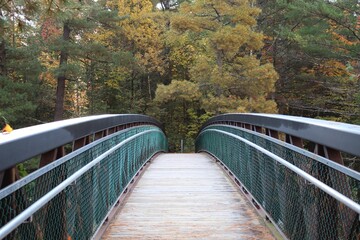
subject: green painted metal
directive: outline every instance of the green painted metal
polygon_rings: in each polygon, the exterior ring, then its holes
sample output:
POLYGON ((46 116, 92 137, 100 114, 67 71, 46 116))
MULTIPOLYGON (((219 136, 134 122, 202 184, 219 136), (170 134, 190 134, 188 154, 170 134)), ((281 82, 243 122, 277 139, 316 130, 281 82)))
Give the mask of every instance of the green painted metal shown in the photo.
POLYGON ((167 151, 167 143, 166 136, 157 126, 142 126, 124 130, 108 136, 92 143, 76 151, 57 161, 51 166, 47 166, 47 171, 39 170, 43 174, 34 173, 36 177, 29 176, 30 182, 23 178, 18 184, 22 186, 14 191, 0 190, 0 227, 2 227, 20 213, 87 164, 120 143, 125 142, 122 146, 106 157, 57 195, 32 216, 27 222, 23 223, 5 238, 10 239, 90 239, 102 224, 110 210, 116 203, 127 186, 142 166, 157 152, 167 151), (125 141, 133 136, 130 141, 125 141))
POLYGON ((263 148, 286 160, 359 204, 360 179, 358 173, 349 174, 350 170, 340 165, 335 167, 327 165, 326 160, 307 151, 263 135, 241 128, 222 125, 214 125, 206 128, 200 133, 196 142, 196 151, 206 151, 224 163, 236 177, 259 205, 264 209, 268 216, 287 238, 292 239, 357 239, 360 233, 359 215, 354 211, 332 197, 273 159, 247 144, 228 135, 210 130, 215 129, 231 133, 250 141, 263 148))

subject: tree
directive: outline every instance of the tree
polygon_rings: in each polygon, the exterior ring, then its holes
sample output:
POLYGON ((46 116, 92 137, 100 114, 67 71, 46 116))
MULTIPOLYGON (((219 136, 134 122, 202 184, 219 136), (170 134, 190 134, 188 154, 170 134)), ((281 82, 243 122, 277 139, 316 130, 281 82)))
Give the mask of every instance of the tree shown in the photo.
POLYGON ((50 1, 44 10, 45 11, 44 24, 50 18, 55 26, 52 28, 61 29, 61 34, 47 41, 44 51, 51 55, 53 54, 54 60, 58 62, 58 66, 52 71, 57 82, 56 87, 55 119, 58 120, 62 118, 66 109, 77 109, 78 114, 86 114, 86 108, 87 100, 79 102, 79 96, 87 96, 87 91, 86 87, 93 81, 87 77, 92 77, 90 67, 94 67, 98 63, 106 62, 110 63, 114 61, 116 57, 110 52, 113 50, 90 36, 104 28, 111 28, 116 26, 115 21, 116 23, 119 19, 112 9, 107 6, 107 1, 50 1), (72 90, 68 96, 66 97, 66 90, 72 90), (80 110, 80 103, 85 110, 80 110), (70 86, 65 86, 67 81, 70 86))
MULTIPOLYGON (((184 104, 180 101, 172 101, 171 109, 177 109, 177 113, 173 113, 161 120, 166 123, 180 112, 183 116, 176 119, 183 132, 191 132, 192 126, 212 115, 228 112, 276 112, 276 104, 271 98, 277 76, 271 64, 261 62, 254 53, 260 50, 263 45, 263 35, 255 31, 256 23, 255 17, 259 14, 260 10, 252 6, 250 1, 196 1, 189 3, 182 3, 176 12, 171 14, 169 20, 170 29, 166 34, 166 42, 168 50, 169 70, 172 82, 160 87, 156 94, 155 102, 162 112, 170 111, 168 103, 162 103, 165 99, 164 95, 169 94, 180 82, 193 87, 193 91, 183 86, 186 90, 183 95, 189 94, 186 99, 191 99, 194 92, 200 93, 195 105, 184 104)), ((168 133, 170 140, 179 133, 171 126, 168 133)))
POLYGON ((272 100, 268 98, 273 89, 277 75, 270 64, 263 64, 257 59, 254 52, 259 50, 263 45, 263 36, 254 30, 256 25, 256 17, 260 11, 258 8, 252 7, 250 2, 246 1, 199 1, 192 4, 183 4, 180 8, 180 14, 172 20, 172 28, 177 31, 179 35, 186 35, 195 43, 194 48, 196 49, 197 55, 189 70, 191 80, 198 83, 203 94, 202 101, 206 111, 215 114, 232 111, 264 111, 271 112, 276 111, 276 106, 272 100), (226 109, 216 107, 216 102, 222 106, 220 99, 227 99, 234 104, 226 109), (206 102, 213 102, 212 109, 208 108, 206 102), (215 98, 220 100, 220 101, 211 101, 215 98))
POLYGON ((34 26, 31 23, 36 17, 38 6, 38 1, 11 1, 1 2, 0 21, 0 102, 1 114, 5 115, 8 120, 14 123, 13 126, 18 127, 25 126, 31 122, 37 105, 36 97, 41 88, 38 76, 41 71, 41 67, 37 58, 39 54, 39 44, 34 26))
POLYGON ((353 121, 358 118, 359 113, 356 106, 356 97, 359 90, 357 86, 359 67, 359 36, 357 28, 358 16, 358 1, 349 0, 339 1, 303 1, 259 1, 259 5, 263 10, 262 14, 259 19, 259 25, 268 37, 266 45, 262 52, 262 58, 272 60, 280 77, 277 83, 276 98, 280 112, 295 115, 301 115, 311 117, 319 117, 335 119, 343 121, 353 121))
POLYGON ((202 122, 200 122, 197 116, 198 107, 201 96, 200 90, 197 84, 184 80, 174 80, 168 85, 159 84, 156 92, 156 96, 154 100, 158 107, 157 117, 164 122, 164 128, 168 135, 169 142, 171 142, 170 151, 180 151, 180 141, 184 139, 187 150, 193 150, 193 140, 197 134, 197 130, 201 126, 202 122))
POLYGON ((106 41, 110 41, 115 50, 125 52, 128 58, 128 64, 113 68, 114 72, 109 75, 105 81, 105 85, 111 94, 109 95, 112 109, 121 112, 128 112, 145 113, 149 110, 156 88, 158 82, 160 82, 165 72, 166 64, 163 53, 164 49, 162 17, 154 11, 154 7, 151 1, 143 1, 134 0, 130 1, 119 1, 111 7, 118 9, 118 16, 124 20, 119 22, 119 30, 112 34, 106 41), (121 101, 121 105, 117 104, 121 101))

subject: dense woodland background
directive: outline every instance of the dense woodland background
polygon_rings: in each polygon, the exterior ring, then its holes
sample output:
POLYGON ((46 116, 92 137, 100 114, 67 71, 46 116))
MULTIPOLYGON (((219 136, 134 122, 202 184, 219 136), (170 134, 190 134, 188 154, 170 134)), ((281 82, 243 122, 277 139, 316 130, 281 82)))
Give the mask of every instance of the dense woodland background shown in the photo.
POLYGON ((356 0, 197 0, 190 1, 106 0, 0 0, 0 111, 14 128, 18 128, 67 118, 106 113, 139 113, 153 116, 164 123, 172 151, 179 150, 180 140, 184 139, 188 150, 192 149, 193 140, 201 124, 210 117, 220 113, 239 112, 251 112, 278 113, 320 118, 360 124, 360 2, 356 0))

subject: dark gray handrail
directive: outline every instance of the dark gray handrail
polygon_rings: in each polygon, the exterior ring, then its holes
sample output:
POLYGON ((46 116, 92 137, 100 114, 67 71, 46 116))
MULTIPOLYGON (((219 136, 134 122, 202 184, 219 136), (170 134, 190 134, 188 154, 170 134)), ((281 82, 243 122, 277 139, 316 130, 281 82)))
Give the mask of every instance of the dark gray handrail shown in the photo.
POLYGON ((99 156, 83 167, 74 173, 38 200, 14 218, 8 223, 0 229, 0 239, 3 239, 5 237, 15 229, 27 219, 46 204, 67 187, 100 162, 118 149, 124 146, 125 144, 142 135, 148 134, 152 132, 161 132, 161 130, 156 130, 152 129, 154 130, 149 130, 142 132, 130 137, 119 143, 99 156))
POLYGON ((78 118, 71 119, 53 122, 29 127, 15 130, 9 134, 0 136, 0 172, 38 155, 72 142, 83 137, 88 136, 113 127, 138 123, 154 125, 162 129, 162 125, 158 121, 151 117, 143 115, 133 114, 104 114, 106 115, 101 115, 78 118))
POLYGON ((261 127, 285 133, 289 135, 297 137, 311 141, 337 150, 355 155, 360 157, 360 125, 355 125, 330 121, 315 119, 274 114, 252 114, 226 114, 217 116, 210 119, 202 126, 201 130, 210 125, 220 123, 243 123, 261 127))
POLYGON ((322 182, 316 178, 297 167, 286 160, 263 148, 255 144, 250 141, 236 135, 228 132, 215 129, 207 129, 200 133, 203 134, 209 132, 214 132, 228 136, 242 142, 251 147, 261 152, 275 161, 281 164, 304 179, 317 187, 339 201, 353 210, 358 213, 360 213, 360 205, 331 187, 322 182))

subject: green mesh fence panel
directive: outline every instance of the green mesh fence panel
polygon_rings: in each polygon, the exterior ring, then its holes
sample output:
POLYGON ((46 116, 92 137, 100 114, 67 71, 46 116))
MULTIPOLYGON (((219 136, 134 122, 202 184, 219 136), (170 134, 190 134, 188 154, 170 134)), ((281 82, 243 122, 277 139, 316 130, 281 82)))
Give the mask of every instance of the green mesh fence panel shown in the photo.
MULTIPOLYGON (((98 163, 50 201, 38 211, 26 222, 22 224, 4 239, 61 239, 72 240, 90 239, 101 225, 108 213, 131 180, 146 161, 156 153, 162 151, 167 151, 167 141, 164 134, 159 130, 141 135, 133 139, 98 163)), ((54 166, 49 167, 49 170, 41 174, 35 172, 27 177, 31 181, 21 180, 23 186, 13 192, 4 194, 4 190, 0 191, 0 227, 4 225, 67 178, 100 155, 131 136, 145 131, 159 129, 153 126, 141 126, 121 131, 96 141, 54 162, 54 166), (39 175, 32 180, 30 176, 39 175)))
MULTIPOLYGON (((196 144, 196 151, 207 151, 223 162, 252 195, 287 238, 292 239, 357 239, 360 233, 359 216, 356 212, 346 206, 273 159, 251 146, 228 135, 213 131, 205 131, 199 135, 196 144)), ((279 141, 240 128, 224 126, 212 126, 205 129, 216 129, 232 133, 250 141, 286 160, 359 204, 358 192, 360 184, 359 175, 353 177, 346 174, 347 171, 339 171, 343 166, 334 169, 319 160, 319 156, 279 141)))

